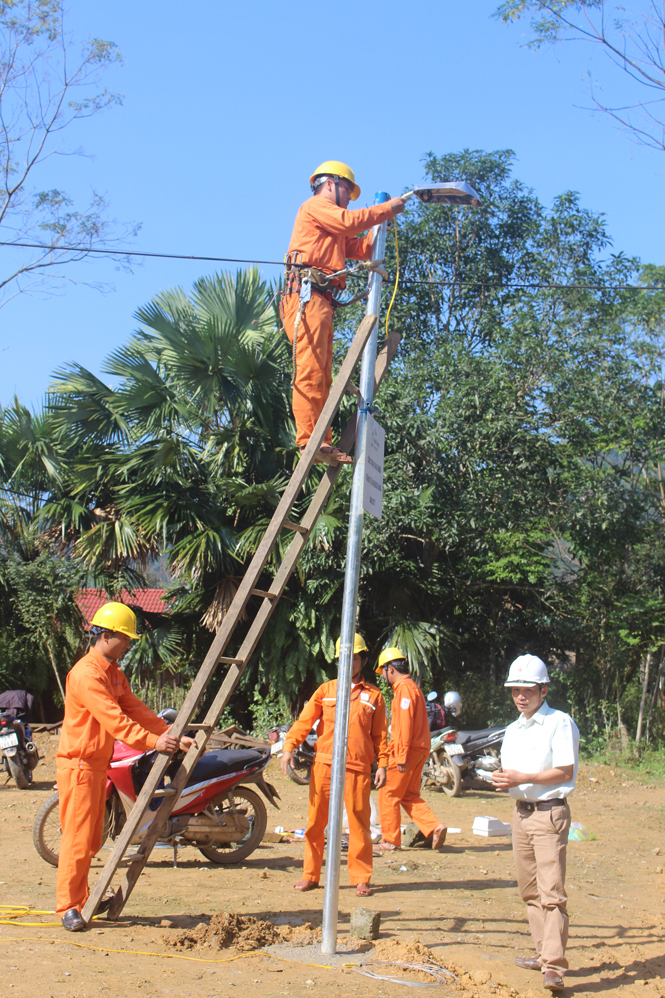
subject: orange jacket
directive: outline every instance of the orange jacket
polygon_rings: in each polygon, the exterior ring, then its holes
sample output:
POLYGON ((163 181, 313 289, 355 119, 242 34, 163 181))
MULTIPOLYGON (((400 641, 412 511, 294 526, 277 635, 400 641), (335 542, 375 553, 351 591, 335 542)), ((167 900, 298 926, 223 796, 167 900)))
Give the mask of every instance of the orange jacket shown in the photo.
POLYGON ((109 661, 99 652, 92 648, 69 672, 66 682, 65 713, 55 765, 62 768, 78 768, 105 772, 112 757, 114 738, 140 751, 153 749, 159 737, 169 726, 132 693, 125 675, 115 661, 109 661))
MULTIPOLYGON (((358 234, 379 223, 392 218, 392 210, 386 203, 363 209, 349 210, 337 206, 323 195, 312 197, 303 204, 297 214, 289 246, 289 252, 298 251, 302 254, 302 262, 330 274, 343 269, 347 259, 368 260, 371 255, 371 234, 362 238, 356 238, 358 234)), ((340 278, 335 282, 343 289, 346 285, 345 278, 340 278)))
MULTIPOLYGON (((377 687, 362 679, 352 688, 351 695, 347 757, 347 770, 369 774, 375 757, 379 766, 386 767, 388 762, 387 733, 387 720, 383 696, 377 687)), ((284 751, 292 751, 304 741, 316 721, 320 719, 317 729, 316 761, 331 766, 336 703, 337 679, 321 684, 310 699, 289 731, 284 744, 284 751)))
POLYGON ((405 676, 393 686, 393 696, 391 718, 391 739, 389 750, 396 764, 406 764, 409 750, 430 750, 431 740, 425 700, 421 690, 409 676, 405 676))

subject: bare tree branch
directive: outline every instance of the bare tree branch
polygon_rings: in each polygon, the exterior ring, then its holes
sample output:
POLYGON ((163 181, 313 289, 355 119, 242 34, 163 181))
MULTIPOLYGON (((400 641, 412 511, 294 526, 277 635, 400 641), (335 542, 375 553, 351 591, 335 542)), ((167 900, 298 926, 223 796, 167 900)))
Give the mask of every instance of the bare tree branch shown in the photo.
MULTIPOLYGON (((104 70, 123 61, 115 43, 94 38, 80 44, 65 29, 63 0, 0 0, 0 239, 13 244, 28 241, 48 243, 51 249, 34 253, 5 247, 0 272, 0 307, 21 292, 53 293, 63 280, 67 280, 66 271, 54 272, 86 258, 89 249, 119 245, 138 230, 138 226, 120 226, 108 217, 108 202, 95 191, 87 207, 76 207, 65 191, 59 189, 41 190, 32 181, 41 166, 53 155, 83 155, 81 149, 73 152, 57 144, 61 133, 76 121, 92 116, 112 106, 122 104, 122 96, 103 87, 99 81, 104 70), (58 247, 70 244, 85 247, 83 251, 72 252, 58 247)), ((128 266, 120 251, 116 262, 128 266)))
POLYGON ((665 152, 665 5, 662 0, 644 0, 641 8, 631 18, 622 5, 598 0, 504 0, 494 15, 504 22, 511 22, 530 15, 534 36, 526 45, 536 48, 562 41, 583 41, 600 47, 614 67, 622 71, 634 84, 662 95, 649 100, 635 100, 614 108, 597 97, 592 84, 592 98, 596 109, 602 111, 630 133, 636 142, 665 152))

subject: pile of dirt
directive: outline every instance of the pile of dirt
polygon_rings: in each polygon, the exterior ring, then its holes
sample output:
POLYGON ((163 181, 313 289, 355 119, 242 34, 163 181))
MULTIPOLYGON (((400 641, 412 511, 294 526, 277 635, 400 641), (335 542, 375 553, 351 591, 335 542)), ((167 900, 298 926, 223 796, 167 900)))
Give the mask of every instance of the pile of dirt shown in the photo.
MULTIPOLYGON (((466 974, 465 969, 448 961, 444 964, 435 956, 429 948, 417 939, 411 940, 402 940, 398 936, 380 940, 375 943, 372 952, 364 962, 368 964, 368 969, 397 978, 425 983, 432 982, 431 976, 420 972, 397 967, 381 967, 381 962, 386 961, 409 964, 429 964, 449 971, 459 977, 466 974), (373 966, 372 961, 379 961, 378 965, 373 966)), ((451 986, 455 983, 451 980, 451 986)))
POLYGON ((247 952, 278 943, 291 942, 297 945, 308 945, 320 939, 320 929, 316 929, 309 923, 300 926, 276 925, 271 922, 229 912, 220 912, 212 916, 209 923, 200 923, 192 929, 165 937, 165 941, 174 948, 188 950, 204 947, 218 949, 233 948, 240 952, 247 952))

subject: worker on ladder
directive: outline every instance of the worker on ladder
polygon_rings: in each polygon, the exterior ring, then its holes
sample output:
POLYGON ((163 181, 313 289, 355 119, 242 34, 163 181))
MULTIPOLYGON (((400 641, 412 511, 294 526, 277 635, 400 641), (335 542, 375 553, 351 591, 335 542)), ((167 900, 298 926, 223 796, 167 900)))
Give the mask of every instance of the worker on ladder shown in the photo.
MULTIPOLYGON (((356 886, 356 894, 362 897, 370 895, 373 850, 370 827, 371 805, 371 767, 376 758, 378 766, 374 782, 379 789, 386 781, 387 751, 387 724, 385 704, 379 688, 363 679, 362 670, 367 661, 368 649, 361 635, 355 634, 344 800, 349 824, 349 840, 347 862, 350 883, 356 886)), ((307 703, 286 737, 281 763, 282 772, 287 775, 294 749, 305 740, 315 722, 319 720, 316 746, 309 787, 309 809, 305 840, 303 879, 294 885, 296 890, 309 891, 318 887, 324 851, 325 832, 329 813, 332 755, 336 712, 337 682, 335 678, 321 685, 307 703)), ((336 658, 340 652, 340 639, 336 647, 336 658)))
MULTIPOLYGON (((293 389, 292 404, 296 425, 296 443, 302 451, 308 442, 328 397, 332 379, 333 313, 339 303, 333 295, 346 287, 344 270, 347 259, 366 261, 370 259, 372 251, 371 234, 358 239, 360 233, 404 211, 405 202, 399 197, 371 207, 352 211, 346 210, 350 200, 357 200, 361 192, 350 167, 340 161, 326 161, 319 166, 309 180, 313 196, 302 205, 297 214, 286 260, 286 281, 280 307, 284 328, 293 346, 293 389)), ((318 459, 328 462, 352 463, 352 459, 333 446, 329 428, 318 459)))
MULTIPOLYGON (((80 913, 88 898, 88 875, 92 858, 101 848, 106 802, 106 772, 113 753, 114 739, 120 740, 139 752, 155 749, 159 752, 172 753, 179 748, 186 751, 194 741, 183 735, 179 741, 169 733, 169 726, 132 693, 127 680, 117 663, 129 649, 131 640, 138 638, 135 615, 127 605, 110 601, 96 611, 90 626, 92 646, 84 657, 76 663, 66 678, 65 712, 56 759, 56 768, 62 836, 58 861, 56 911, 67 931, 81 931, 87 926, 80 913)), ((114 898, 108 897, 97 908, 98 913, 107 910, 114 898)))

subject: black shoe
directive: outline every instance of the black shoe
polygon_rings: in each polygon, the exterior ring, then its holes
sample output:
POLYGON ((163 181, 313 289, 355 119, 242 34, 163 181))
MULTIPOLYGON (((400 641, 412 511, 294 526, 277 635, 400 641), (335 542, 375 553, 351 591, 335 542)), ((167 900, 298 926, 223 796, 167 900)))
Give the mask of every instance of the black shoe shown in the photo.
POLYGON ((520 968, 537 971, 541 971, 542 967, 540 961, 537 957, 529 958, 522 958, 516 957, 514 960, 514 964, 520 968))
POLYGON ((86 923, 77 909, 73 908, 63 914, 61 921, 63 926, 66 930, 74 932, 78 931, 82 931, 86 929, 86 923))
POLYGON ((109 910, 115 898, 115 894, 111 894, 110 896, 103 899, 99 904, 96 910, 96 914, 101 914, 109 910))

